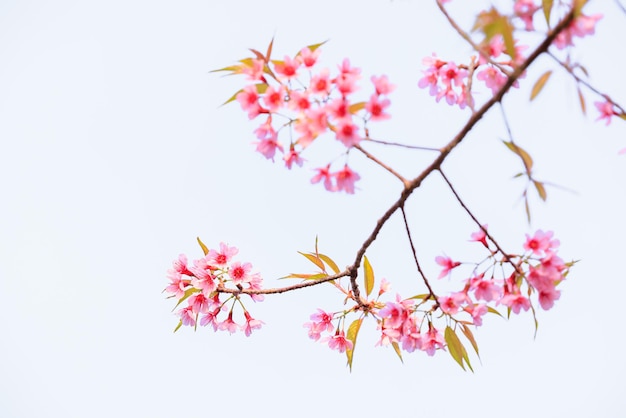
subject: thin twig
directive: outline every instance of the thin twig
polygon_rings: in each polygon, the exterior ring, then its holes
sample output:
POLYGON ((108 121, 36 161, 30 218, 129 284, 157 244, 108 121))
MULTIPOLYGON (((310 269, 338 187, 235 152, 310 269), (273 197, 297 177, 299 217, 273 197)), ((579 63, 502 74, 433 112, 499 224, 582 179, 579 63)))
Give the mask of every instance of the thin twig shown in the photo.
POLYGON ((310 280, 286 287, 262 289, 240 289, 218 288, 218 293, 243 294, 253 295, 262 294, 278 294, 313 286, 323 283, 332 281, 340 278, 349 276, 350 272, 347 270, 337 274, 314 280, 310 280))
POLYGON ((523 273, 516 264, 512 260, 508 253, 506 253, 498 243, 482 224, 469 209, 463 201, 447 177, 440 168, 438 170, 442 177, 445 181, 454 195, 456 199, 462 207, 470 217, 485 234, 490 241, 494 244, 499 253, 501 253, 505 260, 507 262, 513 266, 517 273, 521 275, 523 273))
POLYGON ((359 144, 353 146, 353 148, 357 149, 362 153, 368 158, 389 172, 396 177, 405 185, 407 184, 407 180, 401 175, 394 170, 388 165, 382 162, 370 153, 362 148, 359 144))
POLYGON ((451 25, 462 38, 471 45, 474 50, 480 54, 480 56, 488 62, 496 67, 506 75, 511 77, 511 73, 500 64, 492 60, 492 59, 489 55, 484 53, 482 48, 472 40, 470 36, 463 30, 449 14, 443 5, 440 0, 436 0, 437 5, 448 21, 451 25))
POLYGON ((432 288, 421 267, 416 254, 416 250, 413 241, 405 211, 403 206, 399 209, 401 209, 402 214, 409 242, 413 256, 417 269, 423 280, 425 284, 428 289, 430 296, 436 301, 438 300, 432 288))
POLYGON ((429 147, 417 146, 400 143, 395 142, 391 142, 379 140, 376 140, 368 137, 367 139, 366 137, 367 142, 370 142, 384 145, 389 146, 394 146, 407 148, 411 149, 440 152, 440 148, 429 147))
POLYGON ((574 78, 576 82, 582 84, 588 89, 600 96, 601 96, 611 103, 623 114, 626 114, 626 111, 617 103, 613 100, 606 94, 600 91, 594 87, 588 82, 579 77, 574 71, 568 64, 563 62, 551 52, 546 53, 552 58, 574 78))

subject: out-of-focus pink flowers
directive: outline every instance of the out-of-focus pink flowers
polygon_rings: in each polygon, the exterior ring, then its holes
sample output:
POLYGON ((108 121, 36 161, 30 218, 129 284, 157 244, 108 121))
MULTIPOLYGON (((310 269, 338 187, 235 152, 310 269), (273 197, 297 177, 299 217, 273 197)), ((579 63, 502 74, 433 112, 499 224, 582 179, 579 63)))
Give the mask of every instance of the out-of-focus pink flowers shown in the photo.
POLYGON ((457 267, 462 264, 451 259, 452 258, 442 256, 438 256, 434 259, 436 263, 443 267, 441 272, 438 277, 440 279, 449 275, 452 269, 457 267))

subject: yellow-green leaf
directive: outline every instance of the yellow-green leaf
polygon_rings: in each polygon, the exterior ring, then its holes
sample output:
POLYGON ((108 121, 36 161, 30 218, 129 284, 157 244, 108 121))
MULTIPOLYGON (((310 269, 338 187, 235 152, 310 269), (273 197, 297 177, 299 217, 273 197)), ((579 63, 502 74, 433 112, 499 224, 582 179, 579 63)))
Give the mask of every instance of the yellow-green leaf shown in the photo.
POLYGON ((197 239, 197 241, 201 248, 205 256, 206 255, 207 255, 209 251, 209 250, 206 246, 201 240, 198 236, 197 239))
POLYGON ((550 18, 551 12, 553 5, 553 0, 542 0, 542 7, 545 18, 548 25, 549 28, 550 26, 550 18))
POLYGON ((397 342, 393 342, 391 343, 394 350, 402 363, 403 363, 403 360, 401 351, 398 343, 397 342))
POLYGON ((180 299, 172 310, 172 311, 176 309, 180 304, 192 295, 200 292, 200 290, 193 287, 188 288, 190 289, 185 290, 183 297, 180 299))
POLYGON ((500 312, 493 308, 489 306, 487 308, 489 313, 492 313, 497 315, 503 318, 504 318, 502 314, 500 312))
POLYGON ((336 263, 329 257, 323 254, 318 254, 319 258, 323 260, 333 271, 337 275, 340 271, 336 263))
POLYGON ((362 317, 352 322, 349 327, 345 338, 352 342, 352 349, 346 349, 346 353, 348 365, 351 371, 352 367, 353 355, 355 350, 358 333, 360 329, 362 321, 362 317))
POLYGON ((465 367, 463 363, 463 346, 455 332, 454 332, 450 326, 447 326, 444 333, 444 338, 448 348, 449 353, 458 364, 465 370, 465 367))
POLYGON ((534 179, 533 183, 538 193, 540 198, 544 201, 546 201, 547 198, 547 194, 544 186, 543 183, 535 180, 534 179))
POLYGON ((302 274, 292 273, 292 274, 279 278, 281 279, 296 278, 308 280, 316 280, 328 277, 328 275, 324 273, 308 274, 302 274))
POLYGON ((479 357, 479 351, 477 343, 469 327, 465 325, 461 325, 461 329, 463 333, 470 342, 476 353, 479 357))
POLYGON ((432 297, 432 295, 430 294, 420 294, 413 296, 407 299, 421 299, 426 300, 432 297))
POLYGON ((268 61, 270 60, 273 47, 274 38, 273 36, 268 46, 267 51, 265 57, 267 62, 268 61))
POLYGON ((299 252, 299 251, 297 252, 305 257, 323 271, 325 271, 325 267, 321 259, 319 258, 314 254, 299 252))
POLYGON ((367 257, 364 255, 364 278, 366 295, 369 296, 373 290, 375 278, 374 280, 374 272, 372 267, 367 257))
POLYGON ((175 328, 173 332, 175 333, 182 325, 182 321, 181 319, 175 328))
POLYGON ((546 71, 542 76, 541 75, 534 85, 531 92, 530 98, 531 102, 541 91, 544 87, 550 77, 552 73, 551 69, 550 71, 546 71))
POLYGON ((533 165, 533 160, 531 156, 527 152, 512 141, 502 141, 510 150, 516 154, 521 158, 524 165, 527 173, 531 172, 533 165))
POLYGON ((314 51, 327 42, 329 41, 327 40, 320 43, 309 45, 306 47, 312 52, 314 51))
POLYGON ((481 30, 485 36, 485 44, 489 43, 493 37, 499 34, 503 37, 506 52, 511 58, 516 59, 516 53, 513 35, 514 28, 508 17, 499 13, 493 6, 489 11, 484 11, 479 14, 474 25, 473 30, 481 30))
POLYGON ((235 101, 238 94, 244 91, 241 89, 236 92, 227 100, 223 103, 222 104, 221 106, 224 106, 229 103, 235 101))
POLYGON ((358 102, 349 106, 349 112, 350 114, 354 114, 361 110, 365 108, 366 102, 358 102))
POLYGON ((579 87, 577 88, 578 94, 578 96, 581 108, 583 115, 586 115, 586 104, 585 99, 579 87))
POLYGON ((209 71, 210 73, 217 72, 223 72, 221 71, 228 72, 239 73, 241 70, 241 66, 237 65, 232 65, 234 66, 229 66, 214 70, 209 71))

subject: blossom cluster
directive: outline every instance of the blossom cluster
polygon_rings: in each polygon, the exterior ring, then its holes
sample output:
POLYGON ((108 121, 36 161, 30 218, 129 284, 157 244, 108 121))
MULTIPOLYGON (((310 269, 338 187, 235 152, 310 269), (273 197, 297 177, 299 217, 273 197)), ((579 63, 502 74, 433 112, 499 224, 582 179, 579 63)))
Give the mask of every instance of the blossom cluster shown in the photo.
MULTIPOLYGON (((419 88, 427 88, 431 96, 435 96, 437 103, 443 98, 450 105, 457 105, 462 109, 468 106, 473 108, 474 100, 472 88, 474 79, 481 82, 495 95, 506 82, 509 74, 524 60, 523 51, 528 47, 518 44, 518 39, 513 39, 512 51, 507 50, 504 39, 506 35, 514 36, 513 30, 515 22, 520 22, 526 32, 535 32, 534 17, 543 10, 541 2, 537 0, 516 0, 513 5, 511 16, 498 15, 499 18, 505 18, 511 25, 511 33, 507 32, 507 26, 500 23, 498 33, 492 33, 493 29, 485 30, 485 38, 479 45, 479 56, 477 61, 473 56, 468 64, 457 64, 453 61, 447 61, 439 58, 434 54, 423 59, 423 65, 427 68, 423 71, 423 76, 418 82, 419 88)), ((579 13, 569 26, 558 34, 553 43, 559 49, 564 49, 573 45, 574 39, 594 34, 596 24, 602 17, 601 13, 589 16, 579 13)), ((596 104, 602 115, 601 117, 610 120, 609 105, 605 103, 603 108, 596 104)), ((517 81, 513 86, 518 87, 517 81)))
MULTIPOLYGON (((277 153, 281 154, 287 168, 303 165, 302 152, 324 133, 330 133, 345 147, 347 156, 352 147, 357 146, 367 134, 367 122, 391 118, 387 110, 390 105, 388 95, 395 89, 385 76, 372 76, 370 80, 374 90, 367 101, 355 101, 354 94, 359 88, 357 84, 361 77, 361 69, 354 67, 347 58, 337 68, 337 72, 333 73, 327 68, 317 68, 320 51, 319 44, 301 49, 295 56, 285 56, 283 60, 276 60, 257 52, 256 57, 241 60, 239 65, 221 70, 247 75, 251 82, 233 97, 252 120, 262 116, 262 121, 254 132, 256 136, 256 150, 268 159, 273 161, 277 153), (285 128, 289 133, 279 139, 279 132, 285 128)), ((360 176, 351 169, 346 162, 340 170, 330 172, 331 163, 318 169, 311 183, 322 183, 328 191, 343 191, 353 194, 360 176)))
MULTIPOLYGON (((182 254, 173 262, 172 268, 168 270, 167 274, 170 284, 163 290, 178 301, 176 307, 186 301, 186 306, 175 312, 180 319, 176 330, 182 326, 190 326, 194 327, 210 325, 214 330, 225 330, 232 334, 241 329, 248 337, 254 329, 259 329, 263 323, 253 318, 245 308, 238 293, 220 293, 230 285, 240 291, 245 289, 254 290, 262 290, 262 279, 259 273, 253 273, 251 264, 247 262, 234 261, 233 257, 238 254, 238 249, 221 242, 219 250, 209 249, 200 244, 205 252, 205 256, 189 264, 186 256, 182 254), (233 319, 233 313, 235 305, 240 305, 243 309, 244 323, 238 325, 233 319), (222 300, 225 294, 227 299, 222 300), (232 301, 229 308, 227 304, 232 301)), ((263 295, 254 294, 248 294, 255 301, 263 301, 263 295)))
MULTIPOLYGON (((552 308, 561 295, 557 287, 564 279, 571 264, 566 263, 557 255, 559 241, 553 238, 553 232, 536 231, 532 236, 527 235, 523 246, 525 253, 518 255, 508 255, 506 260, 497 259, 498 250, 491 249, 487 239, 486 225, 479 230, 471 235, 471 241, 480 243, 490 252, 487 260, 491 260, 491 265, 479 272, 480 263, 475 265, 471 275, 462 281, 460 290, 443 295, 425 294, 403 299, 399 294, 393 301, 380 302, 378 298, 389 290, 389 283, 383 279, 376 300, 366 301, 367 313, 376 319, 381 334, 378 345, 393 345, 407 352, 423 351, 432 356, 438 350, 445 349, 448 345, 457 341, 456 337, 444 336, 443 329, 436 325, 436 318, 445 317, 448 324, 453 323, 460 327, 465 335, 472 339, 468 326, 482 326, 484 315, 490 312, 500 315, 497 308, 505 307, 508 315, 530 310, 536 298, 540 307, 545 310, 552 308), (495 278, 495 265, 514 263, 515 269, 509 276, 495 278)), ((340 325, 345 323, 346 317, 352 310, 330 313, 320 309, 310 317, 312 321, 305 324, 310 338, 323 342, 327 342, 330 348, 343 352, 352 349, 356 336, 347 335, 340 325), (336 327, 332 321, 337 321, 336 327)), ((436 263, 443 267, 438 279, 451 276, 452 271, 464 264, 447 257, 436 257, 436 263)))

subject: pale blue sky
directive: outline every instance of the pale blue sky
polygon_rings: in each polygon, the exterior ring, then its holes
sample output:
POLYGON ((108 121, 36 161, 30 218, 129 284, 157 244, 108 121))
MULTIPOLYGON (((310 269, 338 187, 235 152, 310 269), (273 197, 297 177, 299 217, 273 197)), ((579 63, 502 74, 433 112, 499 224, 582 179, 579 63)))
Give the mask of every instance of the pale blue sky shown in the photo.
MULTIPOLYGON (((626 407, 621 381, 626 372, 622 344, 626 194, 626 157, 616 153, 626 146, 626 125, 617 120, 608 128, 594 121, 593 97, 588 98, 590 118, 581 117, 573 84, 558 71, 537 101, 527 103, 531 84, 552 62, 542 59, 505 103, 516 140, 535 157, 538 177, 576 190, 574 194, 551 188, 547 205, 533 199, 533 228, 553 229, 560 240, 564 259, 582 259, 562 286, 563 294, 552 311, 539 313, 540 329, 534 341, 532 318, 526 314, 507 322, 492 317, 477 333, 483 361, 474 360, 476 374, 464 373, 444 351, 431 358, 422 353, 407 354, 402 366, 391 349, 373 348, 378 337, 373 324, 365 326, 350 375, 343 356, 309 339, 302 325, 317 308, 340 310, 342 299, 330 286, 270 298, 250 310, 267 325, 252 337, 183 329, 174 335, 173 303, 160 293, 167 283, 165 273, 180 252, 199 258, 196 235, 213 247, 226 240, 262 273, 269 287, 287 273, 310 269, 297 250, 311 250, 317 234, 321 250, 346 266, 379 217, 400 191, 394 179, 359 156, 353 164, 363 177, 356 195, 331 194, 309 183, 310 169, 288 171, 253 152, 253 124, 237 106, 218 107, 242 82, 208 73, 243 57, 248 47, 263 49, 274 35, 276 55, 293 54, 305 45, 330 39, 321 56, 328 67, 348 56, 367 76, 385 73, 398 88, 392 95, 392 121, 374 126, 378 137, 438 146, 455 133, 469 114, 434 102, 418 85, 422 58, 432 52, 460 62, 471 52, 430 2, 401 0, 289 2, 285 1, 3 1, 0 5, 0 188, 3 196, 0 215, 0 415, 8 417, 198 417, 218 414, 276 416, 400 415, 512 417, 541 416, 618 416, 626 407)), ((478 216, 508 248, 519 248, 528 229, 520 202, 521 182, 510 179, 520 168, 518 160, 498 142, 507 136, 498 111, 485 117, 444 166, 478 216)), ((418 240, 417 247, 431 275, 438 271, 433 257, 445 253, 467 261, 476 253, 466 240, 475 229, 437 178, 427 181, 407 206, 418 240)), ((579 41, 574 56, 584 62, 597 86, 626 104, 621 46, 626 18, 611 2, 594 1, 588 11, 605 13, 595 37, 579 41)), ((378 277, 387 277, 399 289, 409 288, 414 273, 401 223, 394 217, 368 254, 378 277)), ((426 154, 409 154, 381 148, 378 152, 410 176, 431 158, 426 154)), ((451 9, 469 26, 471 14, 454 0, 451 9)))

